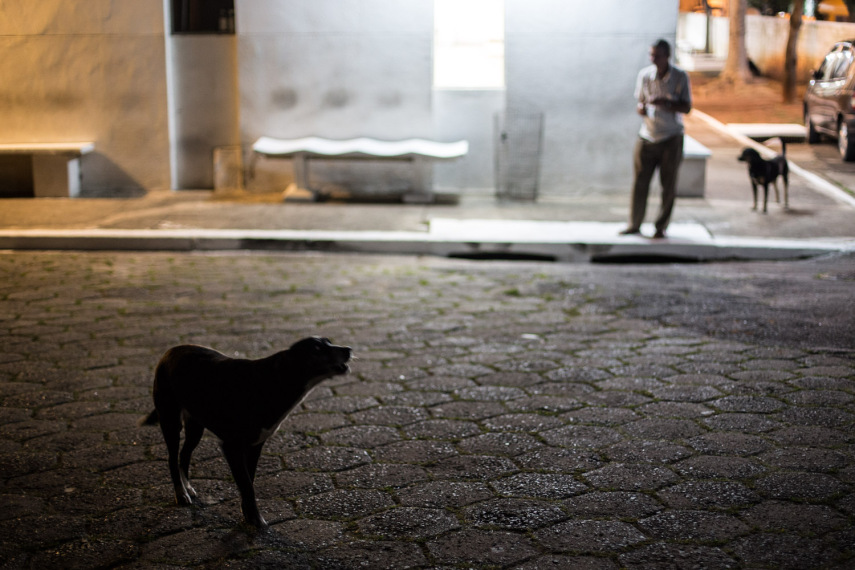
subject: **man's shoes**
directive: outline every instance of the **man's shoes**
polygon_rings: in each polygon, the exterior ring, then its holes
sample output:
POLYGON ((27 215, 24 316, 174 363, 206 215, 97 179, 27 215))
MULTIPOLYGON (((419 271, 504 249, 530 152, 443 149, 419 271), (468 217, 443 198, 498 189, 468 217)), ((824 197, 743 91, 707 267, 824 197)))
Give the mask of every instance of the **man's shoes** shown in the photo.
POLYGON ((640 234, 640 229, 628 227, 620 232, 619 231, 619 235, 636 235, 640 234))
POLYGON ((664 230, 656 230, 655 234, 653 236, 654 239, 664 239, 666 236, 664 230))

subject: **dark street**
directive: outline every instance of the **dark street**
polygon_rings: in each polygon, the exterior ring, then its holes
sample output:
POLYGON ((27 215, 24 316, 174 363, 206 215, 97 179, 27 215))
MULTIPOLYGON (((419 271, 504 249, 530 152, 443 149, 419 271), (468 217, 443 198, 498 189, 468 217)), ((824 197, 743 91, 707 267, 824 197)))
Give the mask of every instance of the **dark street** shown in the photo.
POLYGON ((1 254, 0 453, 0 568, 453 568, 846 568, 854 564, 855 496, 855 361, 851 296, 855 267, 851 254, 802 261, 688 265, 592 265, 454 261, 435 258, 314 254, 22 253, 1 254), (255 487, 270 530, 259 535, 241 523, 237 491, 214 439, 205 437, 190 472, 200 498, 195 507, 174 506, 160 430, 136 424, 151 408, 152 367, 168 346, 193 342, 251 358, 266 356, 312 333, 355 348, 352 374, 323 382, 265 446, 255 487))

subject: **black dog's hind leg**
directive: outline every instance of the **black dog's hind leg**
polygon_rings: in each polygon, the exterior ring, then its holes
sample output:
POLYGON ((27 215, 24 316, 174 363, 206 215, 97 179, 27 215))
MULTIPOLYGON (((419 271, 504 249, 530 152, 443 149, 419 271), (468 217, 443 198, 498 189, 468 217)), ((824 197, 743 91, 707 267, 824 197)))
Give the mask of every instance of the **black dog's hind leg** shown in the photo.
POLYGON ((222 449, 241 496, 241 510, 247 523, 261 529, 267 528, 267 524, 259 512, 254 491, 253 481, 248 466, 248 459, 252 451, 244 443, 222 442, 222 449))
POLYGON ((185 483, 185 488, 190 497, 196 497, 197 495, 195 490, 189 482, 189 469, 192 453, 198 445, 202 438, 204 427, 199 423, 185 414, 184 418, 185 440, 180 453, 179 464, 185 483))
POLYGON ((162 406, 158 406, 158 410, 161 430, 163 434, 168 453, 168 464, 170 474, 174 487, 176 502, 182 505, 191 504, 192 500, 188 490, 189 484, 180 467, 179 456, 180 433, 182 427, 180 409, 166 409, 162 406))
POLYGON ((752 183, 753 201, 753 206, 751 210, 756 211, 758 206, 758 191, 757 184, 752 178, 751 185, 752 183))

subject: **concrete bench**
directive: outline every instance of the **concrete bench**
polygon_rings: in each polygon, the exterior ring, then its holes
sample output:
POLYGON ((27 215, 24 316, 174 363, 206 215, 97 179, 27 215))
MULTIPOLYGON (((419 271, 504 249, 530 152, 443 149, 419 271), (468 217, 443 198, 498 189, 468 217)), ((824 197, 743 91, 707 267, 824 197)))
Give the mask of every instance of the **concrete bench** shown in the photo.
POLYGON ((412 161, 414 173, 411 192, 403 197, 409 202, 432 202, 433 197, 430 181, 429 161, 455 159, 468 154, 468 141, 440 142, 418 139, 410 139, 395 141, 383 141, 366 137, 344 140, 334 140, 317 137, 294 139, 277 139, 269 137, 261 137, 253 144, 252 149, 256 155, 278 158, 291 158, 294 165, 294 182, 285 190, 284 200, 313 201, 318 196, 309 186, 308 164, 310 159, 381 160, 412 161))
POLYGON ((703 197, 705 193, 706 173, 706 163, 712 155, 711 151, 692 137, 685 135, 684 139, 683 158, 678 177, 677 197, 703 197))
POLYGON ((35 197, 79 197, 81 184, 80 157, 94 150, 94 142, 64 142, 62 143, 0 143, 0 155, 30 155, 32 159, 32 175, 33 189, 35 197))

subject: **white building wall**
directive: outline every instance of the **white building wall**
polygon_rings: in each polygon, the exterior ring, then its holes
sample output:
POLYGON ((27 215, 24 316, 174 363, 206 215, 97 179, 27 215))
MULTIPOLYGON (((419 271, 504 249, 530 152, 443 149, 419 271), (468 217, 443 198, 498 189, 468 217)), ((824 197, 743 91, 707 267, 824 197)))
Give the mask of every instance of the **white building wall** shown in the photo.
POLYGON ((3 110, 0 143, 94 141, 96 150, 82 158, 83 192, 117 192, 169 187, 169 152, 164 44, 163 0, 88 0, 84 3, 64 0, 4 0, 0 6, 0 106, 3 110))
MULTIPOLYGON (((636 73, 647 61, 647 46, 659 36, 674 41, 677 10, 674 1, 628 2, 605 0, 595 3, 560 0, 506 0, 506 91, 433 91, 432 84, 433 0, 236 0, 237 38, 209 38, 218 45, 210 49, 205 38, 165 38, 164 0, 89 0, 83 2, 4 0, 0 22, 0 98, 5 110, 0 142, 95 141, 96 151, 82 159, 84 193, 160 188, 209 186, 210 148, 237 140, 246 147, 261 135, 289 138, 315 135, 336 138, 368 136, 384 139, 419 137, 470 141, 470 155, 460 161, 434 167, 437 188, 464 191, 492 188, 495 162, 493 116, 505 106, 537 108, 545 117, 545 143, 541 159, 542 193, 572 194, 627 189, 630 173, 630 152, 639 124, 631 97, 636 73), (221 66, 234 52, 239 84, 230 91, 221 66), (171 141, 167 83, 172 89, 171 141), (170 146, 176 162, 170 178, 170 146)), ((373 163, 312 167, 320 182, 349 183, 386 190, 409 184, 410 170, 373 163)), ((257 164, 249 187, 280 188, 290 181, 289 162, 266 160, 257 164)))
POLYGON ((233 34, 201 34, 171 35, 168 40, 167 65, 170 84, 170 111, 172 159, 172 188, 177 189, 210 189, 214 187, 213 156, 215 147, 240 145, 238 121, 239 104, 237 85, 237 56, 236 39, 233 34))
POLYGON ((606 191, 627 191, 631 178, 631 152, 640 124, 633 98, 636 76, 641 67, 649 64, 648 48, 656 39, 663 38, 675 44, 678 3, 673 1, 629 2, 622 0, 601 0, 597 2, 558 0, 506 0, 506 74, 508 107, 544 113, 544 140, 541 164, 541 194, 572 195, 606 191))
POLYGON ((503 111, 505 103, 505 90, 494 90, 435 90, 434 95, 434 136, 439 140, 447 141, 464 140, 469 141, 469 152, 466 157, 453 161, 437 163, 434 169, 434 185, 437 190, 455 193, 487 194, 493 192, 496 186, 494 173, 495 167, 495 143, 496 135, 494 123, 496 115, 503 111))
MULTIPOLYGON (((240 133, 242 144, 249 145, 260 136, 287 138, 317 136, 339 139, 364 136, 390 140, 415 137, 433 138, 433 125, 431 89, 432 77, 433 2, 426 0, 236 0, 240 102, 240 133)), ((310 167, 314 184, 339 183, 358 189, 380 190, 399 189, 410 183, 409 169, 370 164, 319 162, 310 167)), ((250 188, 282 187, 290 181, 290 161, 260 160, 255 163, 249 183, 250 188)))

